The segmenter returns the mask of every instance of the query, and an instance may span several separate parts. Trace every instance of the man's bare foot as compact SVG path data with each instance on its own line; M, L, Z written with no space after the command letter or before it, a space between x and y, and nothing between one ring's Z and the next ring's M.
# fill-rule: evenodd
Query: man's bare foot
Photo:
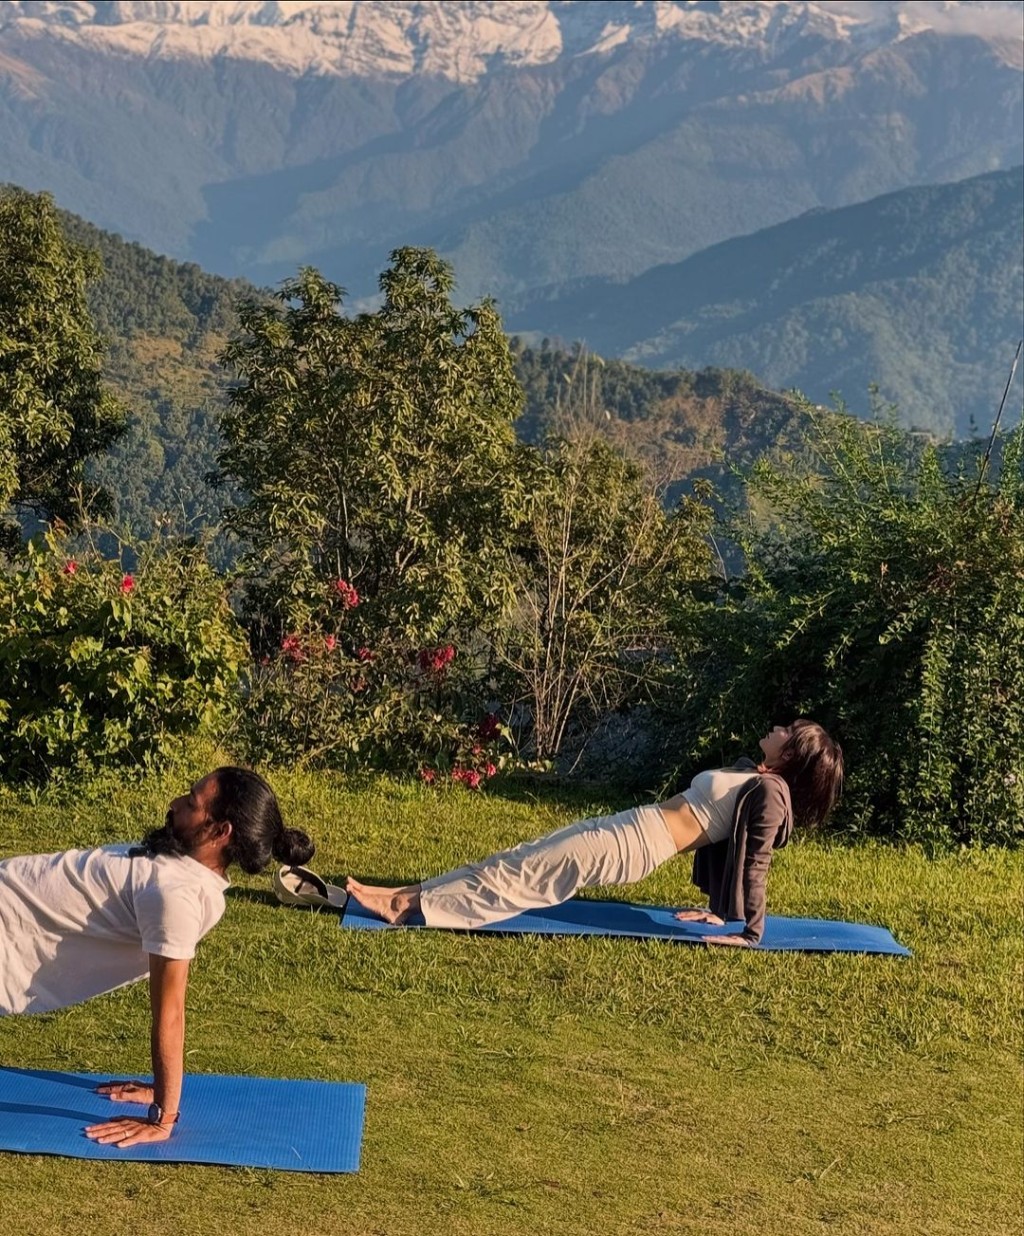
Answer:
M346 882L346 891L361 905L375 915L392 924L401 924L412 914L420 909L420 885L416 885L394 888L389 888L362 884L350 877Z

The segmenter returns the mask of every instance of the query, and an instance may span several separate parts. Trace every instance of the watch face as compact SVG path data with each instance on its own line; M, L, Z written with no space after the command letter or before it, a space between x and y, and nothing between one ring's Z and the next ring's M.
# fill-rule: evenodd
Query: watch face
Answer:
M150 1123L159 1124L163 1115L162 1110L158 1104L154 1103L149 1106L147 1116Z

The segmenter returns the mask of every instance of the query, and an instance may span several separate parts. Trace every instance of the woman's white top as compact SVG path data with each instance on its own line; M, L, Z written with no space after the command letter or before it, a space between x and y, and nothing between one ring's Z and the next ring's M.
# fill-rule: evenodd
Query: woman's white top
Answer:
M173 959L192 959L197 942L217 923L224 911L227 880L190 857L128 855L129 845L113 845L86 850L16 857L0 862L0 1014L47 1011L71 1005L147 976L150 954Z
M739 770L728 768L705 770L693 778L690 786L682 795L707 836L709 844L728 838L731 834L736 805L742 788L757 774L753 769Z

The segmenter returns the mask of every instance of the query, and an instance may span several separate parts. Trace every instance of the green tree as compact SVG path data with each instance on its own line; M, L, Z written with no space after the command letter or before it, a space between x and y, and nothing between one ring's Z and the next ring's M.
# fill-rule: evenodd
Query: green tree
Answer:
M358 710L380 741L380 712L393 706L397 681L434 645L454 649L454 663L445 665L444 684L464 683L487 634L510 603L513 583L506 552L524 502L513 423L522 401L499 316L489 302L462 310L451 305L452 270L430 250L399 249L379 281L384 301L379 311L348 319L340 311L342 291L310 268L282 287L274 304L250 302L241 308L242 335L227 347L224 358L240 379L224 417L220 475L243 490L242 500L225 513L229 526L251 547L242 563L257 651L272 657L278 649L293 668L326 635L339 642L332 652L350 659L362 685ZM303 723L290 735L298 745L328 753L321 736L332 730L330 698L303 704ZM439 674L413 691L424 707L444 711ZM348 700L337 743L350 752L355 744Z
M707 535L711 520L710 509L698 500L686 498L672 513L665 510L658 491L642 465L617 451L592 430L579 425L571 437L550 438L531 467L529 515L515 560L517 574L516 603L499 642L501 661L512 674L511 690L527 705L530 719L529 746L538 760L556 758L571 727L587 727L612 710L647 699L664 679L670 613L681 595L710 582L712 564Z
M124 431L124 413L102 379L103 347L90 318L86 301L86 284L100 273L97 256L66 238L51 197L15 189L0 190L0 513L11 508L45 519L59 518L71 525L83 509L104 509L106 494L83 479L86 460L107 448ZM0 525L0 537L9 549L17 541L16 524Z

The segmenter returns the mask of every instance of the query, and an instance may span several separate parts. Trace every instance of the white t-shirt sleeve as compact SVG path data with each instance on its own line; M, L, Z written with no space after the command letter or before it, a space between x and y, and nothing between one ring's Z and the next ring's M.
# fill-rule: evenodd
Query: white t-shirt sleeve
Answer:
M167 888L153 882L138 891L135 900L135 910L143 952L171 959L189 960L194 957L197 943L204 933L205 917L199 890L181 884Z

